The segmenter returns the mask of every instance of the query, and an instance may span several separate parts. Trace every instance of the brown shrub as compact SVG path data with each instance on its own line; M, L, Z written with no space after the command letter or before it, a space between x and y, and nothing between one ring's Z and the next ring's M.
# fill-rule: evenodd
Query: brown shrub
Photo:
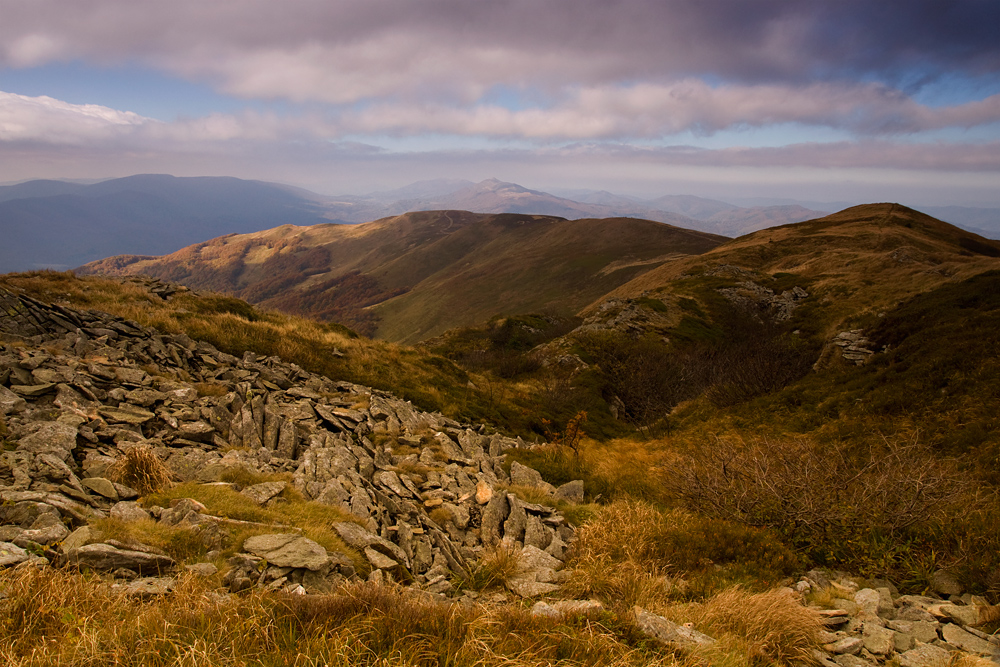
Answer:
M954 461L944 460L919 443L885 441L882 446L864 449L833 445L820 446L804 440L721 440L703 447L665 467L665 490L693 512L755 526L773 527L819 562L836 563L861 570L865 575L892 576L902 582L913 577L915 558L922 550L936 553L938 567L962 561L968 569L988 569L995 558L983 556L996 543L995 522L989 520L991 501L987 493L980 493Z

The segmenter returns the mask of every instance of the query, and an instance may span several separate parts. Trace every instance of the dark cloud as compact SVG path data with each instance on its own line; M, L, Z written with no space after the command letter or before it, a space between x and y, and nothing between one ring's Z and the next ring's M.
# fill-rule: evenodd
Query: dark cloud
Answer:
M328 82L350 81L349 68L364 77L386 77L394 68L402 77L386 79L386 86L359 87L358 95L386 96L406 90L405 80L470 95L497 84L528 86L600 85L625 80L670 80L693 75L738 83L786 82L862 78L890 83L925 81L943 74L995 78L1000 72L1000 45L995 33L1000 22L1000 4L994 0L617 0L494 0L486 3L461 0L368 0L357 2L247 0L223 3L185 0L164 3L81 0L69 3L52 0L0 0L0 62L13 67L77 58L103 62L142 61L180 73L208 78L230 89L250 95L296 96L277 82L254 78L237 62L260 64L312 58L313 68L329 70ZM316 85L325 81L314 72L309 76Z

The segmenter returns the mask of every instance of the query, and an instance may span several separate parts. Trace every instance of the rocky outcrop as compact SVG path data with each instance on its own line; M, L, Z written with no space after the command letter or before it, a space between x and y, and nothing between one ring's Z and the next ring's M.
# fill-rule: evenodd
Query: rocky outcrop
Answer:
M819 663L827 667L869 667L895 660L905 667L945 667L956 653L966 653L1000 660L1000 642L995 635L987 635L976 627L994 617L996 610L983 599L969 595L959 596L960 590L952 588L953 594L946 598L915 595L901 595L889 584L876 588L864 588L848 577L833 578L822 572L812 571L795 584L797 592L825 591L833 602L820 610L826 630L822 634L823 649L816 656Z
M193 527L207 545L225 543L228 524L191 500L150 512L132 502L139 493L110 479L109 467L126 451L137 446L149 447L178 481L214 483L227 468L242 467L256 473L288 473L292 482L267 482L241 490L252 501L266 506L290 485L307 499L339 508L354 520L336 526L341 536L365 558L348 569L343 554L329 554L318 544L282 529L248 541L232 571L236 588L248 580L268 586L282 578L286 587L332 574L345 578L369 571L421 586L444 575L467 574L483 550L500 542L533 550L561 564L574 532L555 507L522 502L506 488L520 482L553 490L533 470L518 466L514 482L502 466L505 452L523 442L419 409L386 392L317 375L275 357L260 358L249 351L239 358L181 334L168 334L99 312L52 306L0 289L0 413L6 425L5 447L0 456L0 538L54 560L88 568L140 572L169 570L173 564L155 557L147 563L131 545L107 545L92 537L68 551L59 547L70 531L109 514L124 521L151 520ZM562 498L582 499L580 484L563 489Z
M863 331L858 329L838 333L834 338L832 343L841 349L841 355L843 359L856 365L863 365L870 359L874 352L871 341L865 336Z

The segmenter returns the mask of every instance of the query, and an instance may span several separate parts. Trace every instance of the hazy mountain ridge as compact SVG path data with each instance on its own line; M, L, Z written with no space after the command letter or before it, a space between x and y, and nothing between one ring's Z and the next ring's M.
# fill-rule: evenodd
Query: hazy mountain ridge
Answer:
M257 231L285 223L307 225L327 222L317 204L318 195L280 185L229 178L178 178L162 175L141 175L89 185L44 181L34 181L0 188L0 225L5 241L0 246L0 271L46 268L68 269L96 259L123 253L163 254L205 239L231 233Z
M89 184L46 180L0 186L0 225L5 241L0 247L0 272L44 268L66 269L116 254L165 254L195 243L229 233L250 233L286 224L361 223L418 210L469 210L481 213L519 213L557 216L569 219L627 217L653 220L685 228L734 237L767 227L821 217L834 209L820 203L762 200L753 206L737 206L732 203L687 195L670 195L648 200L601 191L572 191L569 198L492 179L477 183L453 179L424 180L398 189L361 195L324 196L292 186L222 177L186 178L147 174ZM926 212L990 237L1000 236L1000 210L963 207L921 207Z

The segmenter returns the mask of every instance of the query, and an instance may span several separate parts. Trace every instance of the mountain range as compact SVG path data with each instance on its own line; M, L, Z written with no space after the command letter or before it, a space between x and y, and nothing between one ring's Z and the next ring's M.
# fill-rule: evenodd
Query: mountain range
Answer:
M63 270L118 254L161 255L219 236L257 232L286 224L305 226L323 223L363 223L412 211L465 210L480 213L517 213L554 216L568 219L629 217L646 219L713 234L735 237L760 229L815 218L849 206L850 202L798 202L791 200L722 201L687 195L668 195L648 200L601 191L573 191L561 196L491 179L476 183L464 180L421 181L398 189L362 195L326 196L285 185L223 177L180 178L164 175L139 175L94 183L38 180L0 187L0 272L48 268ZM953 207L922 207L922 211L994 239L1000 236L1000 209Z

